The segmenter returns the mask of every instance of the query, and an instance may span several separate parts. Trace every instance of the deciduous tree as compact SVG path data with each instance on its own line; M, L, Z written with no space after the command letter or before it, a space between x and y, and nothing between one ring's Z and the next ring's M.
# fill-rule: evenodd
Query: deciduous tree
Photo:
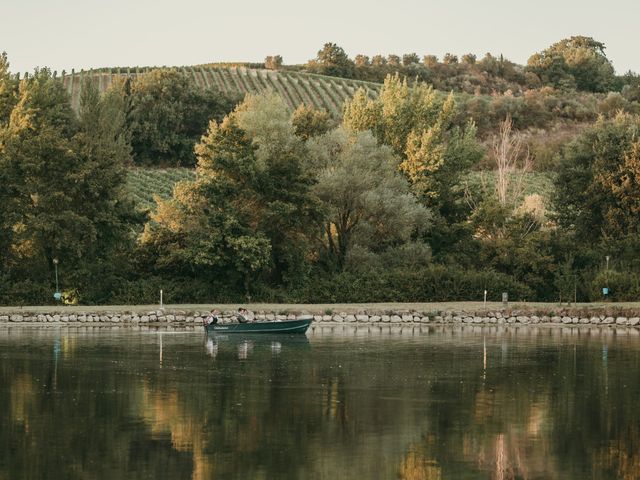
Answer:
M399 160L388 146L379 146L370 132L349 132L341 127L328 134L310 141L311 169L317 173L317 184L313 189L326 207L328 214L322 233L322 241L330 257L341 267L352 248L356 246L380 254L390 247L407 243L413 234L426 228L430 217L428 210L421 206L409 191L409 185L397 169Z
M614 80L614 69L604 53L605 45L590 37L580 36L575 36L562 40L530 58L528 62L528 68L539 76L543 81L551 83L556 86L561 86L571 77L578 89L595 92L605 92L611 87Z
M585 132L566 148L558 172L554 202L560 225L565 228L574 229L581 237L617 239L630 235L637 235L640 231L640 148L638 140L640 133L640 123L637 118L626 114L621 114L612 120L600 120L596 125Z
M222 278L242 291L248 292L262 276L268 275L273 285L291 282L304 273L306 253L306 237L318 214L318 205L310 191L312 180L302 167L303 142L294 133L288 110L282 99L273 93L265 96L249 97L220 123L212 121L206 134L196 148L198 160L196 181L179 184L170 200L161 202L146 227L142 241L154 253L158 269L182 275L199 275L212 280Z
M210 119L221 120L233 107L238 99L224 94L213 88L203 90L199 88L185 75L176 70L155 70L138 77L130 83L130 105L129 124L134 160L137 165L162 166L191 166L195 164L194 146L205 131Z

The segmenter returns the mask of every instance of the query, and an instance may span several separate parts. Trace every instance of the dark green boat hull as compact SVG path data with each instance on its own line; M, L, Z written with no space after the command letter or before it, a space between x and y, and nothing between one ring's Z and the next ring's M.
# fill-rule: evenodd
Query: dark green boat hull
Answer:
M210 333L263 333L274 334L278 333L291 334L299 333L304 334L313 320L313 317L303 319L284 321L274 321L262 322L214 324L205 326L206 331Z

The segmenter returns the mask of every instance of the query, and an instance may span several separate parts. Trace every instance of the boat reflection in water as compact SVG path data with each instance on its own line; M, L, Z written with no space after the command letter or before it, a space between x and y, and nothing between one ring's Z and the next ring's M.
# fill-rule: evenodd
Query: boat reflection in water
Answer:
M298 353L305 350L310 350L310 345L307 337L303 335L284 335L280 334L268 335L263 334L255 335L248 334L244 335L222 335L214 333L207 333L205 341L205 348L208 355L214 359L221 355L228 357L232 354L240 360L246 360L254 355L254 350L256 356L262 356L269 352L271 356L275 356L285 353L294 352Z

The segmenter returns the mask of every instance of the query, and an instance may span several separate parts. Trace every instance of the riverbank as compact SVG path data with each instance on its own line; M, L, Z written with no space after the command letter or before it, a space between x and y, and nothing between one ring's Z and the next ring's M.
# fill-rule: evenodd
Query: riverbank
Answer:
M244 305L256 313L256 321L292 320L313 315L314 322L326 324L374 324L378 323L399 324L555 324L623 325L640 328L640 303L612 303L564 305L544 303L517 303L505 305L497 302L453 302L449 303L396 304L344 304L304 305L256 304ZM234 322L238 305L168 305L161 308L157 306L66 306L0 307L0 323L84 323L107 324L201 324L211 310L215 308L222 312L222 322Z

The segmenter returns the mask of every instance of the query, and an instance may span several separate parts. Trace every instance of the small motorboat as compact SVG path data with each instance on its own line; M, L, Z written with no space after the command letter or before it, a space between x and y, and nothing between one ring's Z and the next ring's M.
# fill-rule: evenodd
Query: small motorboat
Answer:
M313 320L312 316L294 320L278 321L264 321L241 323L213 323L205 326L206 332L227 333L262 333L275 334L279 333L288 334L293 334L297 333L304 334Z

